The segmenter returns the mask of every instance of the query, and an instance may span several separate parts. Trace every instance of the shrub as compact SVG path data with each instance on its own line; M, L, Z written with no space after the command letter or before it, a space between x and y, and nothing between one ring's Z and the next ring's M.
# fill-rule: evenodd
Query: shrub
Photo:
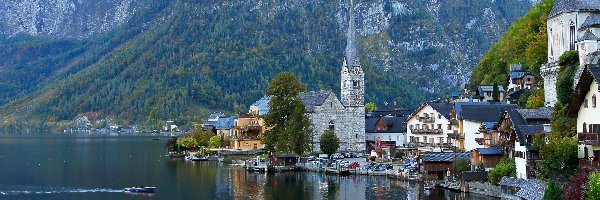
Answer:
M550 181L545 191L544 190L544 195L543 199L546 200L561 200L561 197L563 192L556 182L552 181Z
M504 158L489 172L488 177L488 181L491 183L496 184L505 176L515 177L516 175L516 168L514 159Z
M591 174L590 174L589 178L588 187L586 188L585 193L586 199L591 200L600 200L600 172L595 172Z

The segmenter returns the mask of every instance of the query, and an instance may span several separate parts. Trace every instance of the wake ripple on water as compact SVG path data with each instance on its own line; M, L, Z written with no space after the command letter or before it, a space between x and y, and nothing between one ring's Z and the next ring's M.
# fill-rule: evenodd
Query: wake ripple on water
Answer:
M71 193L114 193L123 192L123 190L112 189L102 188L92 188L94 189L86 188L74 188L54 187L32 186L0 186L0 195L10 195L33 194L48 194Z

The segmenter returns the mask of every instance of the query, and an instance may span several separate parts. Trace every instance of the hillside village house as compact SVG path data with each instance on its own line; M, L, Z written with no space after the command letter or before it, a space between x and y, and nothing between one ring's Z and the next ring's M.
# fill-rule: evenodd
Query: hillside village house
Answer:
M538 150L532 147L533 137L536 134L547 134L549 131L550 116L553 108L546 108L526 109L509 109L503 114L498 123L497 129L498 127L500 146L502 149L504 157L513 158L515 159L517 178L527 179L534 178L535 173L540 159Z
M578 147L578 158L580 158L580 166L599 170L600 166L599 162L600 158L600 105L598 105L598 98L600 98L600 90L599 86L600 78L600 65L587 65L584 70L576 86L571 103L566 114L570 117L577 117Z
M430 102L422 103L419 108L409 115L405 122L407 125L407 138L410 146L418 147L421 151L432 151L434 147L450 148L451 144L448 136L454 134L453 128L450 122L451 118L452 106L449 102L436 101Z
M516 108L516 105L508 105L504 103L479 102L475 103L469 102L457 102L455 105L456 120L457 118L458 122L454 127L458 132L459 137L455 141L453 138L453 144L459 149L470 151L475 149L485 147L479 141L483 139L483 134L479 132L482 125L489 127L492 127L495 122L497 122L506 109L512 108Z
M203 124L202 125L202 130L211 132L212 133L219 136L224 140L230 138L233 134L233 129L235 117L231 116L231 117L224 116L226 115L222 113L214 113L209 116L207 123Z
M371 152L371 150L374 150L375 140L378 137L381 141L381 146L391 148L399 147L403 147L407 145L406 138L406 133L407 129L404 121L407 117L406 111L402 110L400 111L384 112L380 112L374 111L367 115L366 120L366 125L365 129L366 133L366 138L367 152Z
M232 148L238 150L260 149L264 147L262 143L262 136L267 127L264 124L264 119L258 115L254 114L236 114L235 118L234 127L234 133L230 140Z
M571 50L578 50L580 61L580 66L575 76L576 82L585 65L589 64L598 59L593 53L597 51L599 42L597 37L600 32L600 1L594 0L556 0L550 13L547 18L548 46L548 56L547 63L541 67L540 72L544 79L545 101L545 106L554 106L556 99L556 77L558 73L559 67L557 63L560 56L565 52Z
M493 90L494 86L492 85L480 85L482 86L478 86L476 92L475 97L481 102L486 102L493 101ZM505 96L505 91L503 86L501 85L496 86L498 87L499 101L503 101Z
M516 91L524 89L531 89L535 81L535 76L532 72L523 70L520 69L521 65L519 64L515 64L511 65L511 70L509 73L509 83L507 87L507 91L509 92Z

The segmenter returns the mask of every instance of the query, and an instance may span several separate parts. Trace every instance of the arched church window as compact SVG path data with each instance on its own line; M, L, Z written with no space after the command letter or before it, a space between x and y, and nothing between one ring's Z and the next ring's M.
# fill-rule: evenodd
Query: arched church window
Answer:
M587 125L584 121L583 126L583 133L587 133Z
M333 121L330 121L328 126L329 130L334 130L335 126Z
M596 106L596 97L595 93L592 97L592 107L595 108Z
M550 49L550 56L553 56L553 42L549 45L548 49L549 47ZM554 29L550 28L550 34L547 35L552 38L549 40L552 41L553 41L552 37L553 37L553 30Z

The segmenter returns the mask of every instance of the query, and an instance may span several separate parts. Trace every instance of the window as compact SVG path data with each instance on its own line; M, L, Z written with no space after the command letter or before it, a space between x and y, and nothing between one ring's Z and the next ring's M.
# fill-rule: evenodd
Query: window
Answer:
M441 114L438 114L438 119L441 119Z
M420 124L417 124L416 127L416 129L420 129Z
M437 130L438 129L442 129L442 124L438 124Z
M451 130L452 128L451 124L448 124L447 126L447 130Z
M434 138L430 138L429 141L430 144L434 144Z
M333 102L330 102L330 107L333 108Z
M575 26L574 22L571 21L570 24L570 42L569 49L571 50L575 50L575 42L576 38L575 31Z
M355 134L355 139L358 139L358 134Z
M589 124L589 132L592 133L600 133L600 124Z
M445 143L444 142L444 138L443 137L439 137L439 144Z
M583 131L581 132L586 133L587 133L587 125L584 121L583 126Z
M398 135L396 140L399 140L399 136Z
M427 136L423 136L423 142L425 142L426 144L427 140Z
M409 125L409 129L412 131L414 129L414 125Z
M393 140L392 139L391 135L389 135L388 138L389 141Z
M586 99L584 99L583 103L583 107L586 108L588 108L588 100Z
M351 81L353 82L353 86L354 88L358 88L360 85L360 81L356 80Z
M410 136L410 142L415 142L415 140L414 136Z
M595 108L596 108L596 97L595 93L592 97L592 107Z
M330 129L328 130L334 130L335 128L334 122L332 121L330 121L329 124L328 128Z
M548 48L550 48L550 56L553 56L553 43L551 43ZM550 37L551 37L551 41L553 41L552 37L554 36L552 35L553 31L552 28L551 28L549 33L551 33L547 35Z

